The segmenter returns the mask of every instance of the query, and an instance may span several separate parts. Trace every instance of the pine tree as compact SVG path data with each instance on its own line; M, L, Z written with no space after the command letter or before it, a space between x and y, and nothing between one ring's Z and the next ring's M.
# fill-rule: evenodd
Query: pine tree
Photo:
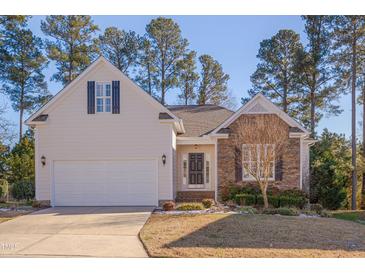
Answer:
M138 59L138 66L139 70L137 75L134 80L145 90L151 95L156 97L153 80L156 78L157 69L155 66L155 62L156 57L154 52L151 47L151 42L144 36L141 40L141 47L140 45L141 50Z
M109 27L105 29L104 34L99 36L101 52L108 59L120 70L127 75L131 67L136 66L139 51L140 43L140 39L137 34L133 31L126 32L115 27Z
M330 59L330 53L331 41L329 25L329 16L302 16L305 23L305 33L307 34L308 44L306 48L298 54L298 60L297 69L299 76L299 81L302 86L303 95L301 99L301 109L302 115L300 119L304 125L308 125L310 129L313 138L315 135L316 125L322 117L325 112L328 115L339 115L342 111L336 102L341 93L341 89L336 84L334 80L337 75Z
M201 78L199 86L198 97L197 103L201 105L208 104L223 105L227 104L230 99L228 91L227 83L229 79L229 75L224 72L221 64L212 57L208 55L203 55L198 58L202 68L201 71Z
M41 22L41 29L45 35L47 35L54 39L46 39L46 46L48 58L56 62L57 72L52 76L52 80L61 82L65 85L67 84L79 75L91 62L95 57L98 51L97 43L97 39L93 38L94 33L98 30L98 26L94 24L90 16L82 16L70 15L66 16L62 15L54 15L50 16L47 16L45 20Z
M3 71L2 78L2 87L5 94L8 95L14 110L19 112L19 140L21 140L23 133L23 118L24 112L33 110L46 102L51 97L47 90L47 85L44 79L43 70L47 65L47 60L42 51L43 44L41 39L35 36L30 30L18 25L9 24L5 28L3 37L5 37L4 42L1 46L1 66Z
M297 117L299 113L298 110L298 105L300 101L300 87L298 81L298 74L296 70L296 64L298 53L303 50L299 35L291 30L280 30L279 32L269 39L263 40L260 44L260 48L257 57L260 61L256 70L251 77L251 81L253 86L251 90L249 90L249 94L252 98L256 93L261 92L279 106L284 112L288 113L293 117Z
M360 67L359 64L362 58L363 52L363 46L365 42L365 16L335 16L331 18L332 27L333 49L333 59L336 63L337 69L341 76L338 80L344 89L348 89L348 83L351 83L352 113L352 122L351 120L352 128L352 168L352 209L356 210L357 206L356 198L357 192L357 179L356 156L356 98L357 96L356 91L359 80Z
M146 31L149 40L153 57L153 65L156 69L156 72L153 76L152 82L156 86L156 90L159 94L161 104L166 104L165 99L167 91L177 85L177 63L183 56L188 45L188 41L182 38L179 25L171 19L162 17L154 18L146 27Z
M184 58L177 63L178 71L178 85L181 91L178 97L185 105L192 102L196 97L196 88L199 80L199 76L196 72L196 51L190 51L189 53L185 54Z

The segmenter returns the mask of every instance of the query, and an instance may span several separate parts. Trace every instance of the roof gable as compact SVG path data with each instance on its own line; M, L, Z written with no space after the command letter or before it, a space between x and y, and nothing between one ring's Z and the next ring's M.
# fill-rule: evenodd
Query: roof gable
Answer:
M243 114L260 114L271 113L276 114L291 127L301 129L299 130L306 134L310 133L300 124L283 111L264 96L260 92L249 101L239 109L214 130L213 130L211 134L219 133L220 130L227 127Z
M230 116L231 116L233 112L223 107L214 105L177 105L173 106L168 106L169 110L177 116L183 120L185 130L185 134L179 136L186 137L197 137L205 135L212 131Z
M136 87L135 91L152 105L160 111L166 113L171 116L174 122L178 124L179 131L184 131L183 126L181 119L176 116L168 109L153 98L143 90L134 82L125 75L105 58L102 56L100 56L91 64L77 77L66 86L60 91L49 101L39 109L27 118L25 122L28 126L34 124L33 120L37 117L41 115L47 114L46 111L52 106L59 103L63 97L72 92L74 86L85 77L95 69L97 69L100 64L106 66L122 78L123 81L127 81Z

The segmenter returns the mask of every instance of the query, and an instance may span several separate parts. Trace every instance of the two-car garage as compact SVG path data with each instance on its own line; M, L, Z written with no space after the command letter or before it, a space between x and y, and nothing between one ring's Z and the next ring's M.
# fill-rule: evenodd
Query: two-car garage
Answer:
M55 206L128 206L139 205L154 206L158 204L158 173L157 160L149 159L130 159L126 160L84 161L54 161L53 170L53 198L52 204Z

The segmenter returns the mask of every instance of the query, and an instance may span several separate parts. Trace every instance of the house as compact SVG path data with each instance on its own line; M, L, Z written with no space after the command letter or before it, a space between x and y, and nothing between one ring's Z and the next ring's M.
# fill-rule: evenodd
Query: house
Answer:
M245 178L238 172L232 156L233 149L230 131L238 120L245 115L269 115L283 122L283 129L287 133L289 150L283 160L281 178L274 178L284 188L308 189L309 155L308 148L312 141L307 130L263 96L259 94L235 112L214 105L172 106L166 107L162 105L139 87L103 57L100 57L81 74L26 120L26 124L34 128L35 136L36 199L54 206L122 206L157 205L163 201L176 199L185 200L208 198L220 199L223 191L232 184L245 182Z

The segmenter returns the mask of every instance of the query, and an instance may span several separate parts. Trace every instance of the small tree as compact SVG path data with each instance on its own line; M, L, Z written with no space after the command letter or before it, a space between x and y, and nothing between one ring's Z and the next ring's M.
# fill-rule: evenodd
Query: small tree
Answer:
M282 162L282 157L285 151L288 137L288 130L285 130L286 125L275 115L266 115L244 115L240 117L235 125L233 132L236 145L236 153L239 153L241 157L236 157L238 164L242 166L243 177L245 178L254 180L258 185L262 194L264 202L264 208L268 207L268 201L267 192L269 185L275 182L275 170L277 167L282 168L277 164Z

